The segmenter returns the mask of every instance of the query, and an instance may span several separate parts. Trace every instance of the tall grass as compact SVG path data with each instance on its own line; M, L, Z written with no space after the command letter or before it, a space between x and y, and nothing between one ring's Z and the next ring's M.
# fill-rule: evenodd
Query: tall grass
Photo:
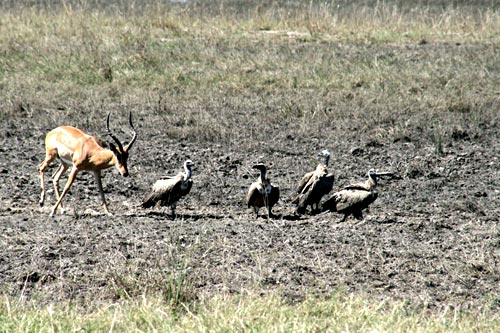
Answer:
M498 41L500 33L500 12L486 8L470 11L449 8L431 16L429 9L417 7L409 11L384 6L355 8L347 12L332 2L304 8L283 8L274 6L249 8L246 14L232 15L230 10L220 9L215 16L204 15L194 7L187 7L182 10L175 6L159 3L133 15L124 15L119 11L111 15L95 9L72 9L67 7L56 10L21 9L4 12L0 17L0 43L1 47L0 78L4 81L16 79L28 84L41 81L65 86L77 85L81 87L106 86L113 82L119 86L156 87L168 87L172 89L193 90L217 88L238 93L247 89L314 88L321 86L344 89L353 80L346 80L346 72L360 80L378 79L383 71L395 76L394 70L417 71L413 68L391 68L391 59L372 58L352 63L346 58L343 63L332 57L317 59L324 51L315 56L300 47L307 46L318 50L341 47L341 43L369 45L374 44L409 44L433 42L457 43ZM301 57L309 58L310 72L305 68ZM293 55L283 51L300 52Z
M104 305L92 311L85 310L68 304L43 306L32 303L18 303L5 297L0 304L0 332L126 332L261 332L442 332L497 332L500 327L500 317L486 309L474 314L464 312L459 309L448 308L438 313L431 314L423 310L411 310L403 303L369 300L367 298L348 296L343 293L336 294L329 298L309 298L299 303L288 303L281 298L273 294L261 296L252 293L241 296L220 296L207 298L180 308L174 308L155 298L145 297L118 303Z
M379 2L373 7L341 2L310 3L281 6L260 2L239 8L231 2L219 1L208 5L202 2L179 4L148 2L142 7L119 2L104 10L86 5L56 6L49 9L16 7L3 11L0 17L0 90L5 98L1 103L5 115L30 105L32 110L58 110L57 120L53 113L41 127L48 128L60 123L62 114L69 116L74 112L92 114L102 106L113 108L125 103L156 114L167 124L180 124L169 133L174 137L189 137L201 140L225 140L247 133L232 131L232 121L248 121L249 127L258 129L264 123L289 122L294 130L303 133L314 127L318 133L323 126L349 127L348 117L365 118L369 128L387 120L375 116L388 111L393 115L409 110L433 118L444 112L462 110L486 111L498 104L496 79L500 76L500 58L494 46L500 35L500 11L489 7L459 7L401 6ZM262 119L249 116L251 110L262 115ZM166 105L159 105L159 100L167 101ZM427 135L433 140L432 128Z

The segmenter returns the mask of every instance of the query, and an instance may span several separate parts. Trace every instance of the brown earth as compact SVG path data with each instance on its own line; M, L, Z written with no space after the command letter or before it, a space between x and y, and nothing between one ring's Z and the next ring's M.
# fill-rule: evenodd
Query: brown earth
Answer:
M396 139L374 138L360 118L349 121L352 131L341 141L343 126L327 125L328 134L303 136L290 124L276 123L268 134L255 134L256 143L251 142L251 134L235 134L233 140L201 140L187 136L178 140L170 139L158 115L134 114L140 137L129 159L131 177L122 179L114 169L105 171L103 182L112 217L103 214L92 175L81 173L65 201L67 212L48 219L49 208L54 202L53 192L49 191L46 207L38 208L39 186L37 166L43 159L43 135L49 128L40 129L50 112L21 106L2 122L0 172L2 176L0 214L0 289L6 294L50 301L71 300L91 303L138 295L150 291L167 291L183 299L221 292L238 293L247 290L267 291L275 290L295 301L309 293L326 295L338 289L367 294L377 298L403 299L412 304L432 307L455 306L498 306L500 294L500 193L499 166L500 139L498 119L480 120L476 126L462 127L455 119L468 117L451 111L441 119L448 122L442 148L423 134L425 120ZM368 168L374 167L395 172L397 177L380 181L378 198L362 222L351 219L339 224L340 216L333 214L296 217L287 197L302 175L315 167L315 154L324 147L334 152L330 168L337 176L335 188L363 178ZM161 210L142 210L138 205L154 180L163 175L177 173L186 157L195 160L194 185L190 196L178 204L178 217L173 221ZM243 202L246 190L257 174L250 167L258 158L270 164L270 177L281 187L282 198L275 209L276 219L256 218ZM126 124L126 114L115 113L115 128ZM258 148L264 137L272 138L273 145ZM67 117L67 122L82 123L86 121ZM127 138L128 132L118 132L120 137ZM46 180L49 190L53 184Z

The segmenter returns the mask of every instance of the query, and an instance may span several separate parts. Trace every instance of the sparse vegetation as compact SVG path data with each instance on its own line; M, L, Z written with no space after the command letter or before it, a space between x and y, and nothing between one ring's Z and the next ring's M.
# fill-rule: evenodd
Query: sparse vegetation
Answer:
M0 146L4 155L0 171L8 179L0 184L0 244L4 257L0 259L0 332L71 331L236 331L497 332L500 326L498 289L500 180L496 168L499 156L500 7L492 1L420 1L418 6L409 1L153 1L106 1L78 1L8 2L0 3ZM45 212L32 209L40 190L35 166L43 159L43 135L53 127L67 123L104 136L104 116L111 110L124 125L129 111L133 113L140 140L130 158L131 181L106 177L104 183L115 217L103 219L92 210L96 196L92 181L69 194L68 203L75 213L47 221ZM387 167L404 179L404 184L381 185L382 194L370 215L374 219L362 224L335 224L334 219L309 216L304 220L287 220L287 202L275 207L282 220L256 221L246 215L241 201L253 174L245 164L264 155L270 163L273 177L286 195L321 148L330 148L337 187L364 174L369 167ZM163 214L141 212L134 203L155 179L178 167L179 162L192 155L198 169L194 171L194 187L176 222L163 220Z

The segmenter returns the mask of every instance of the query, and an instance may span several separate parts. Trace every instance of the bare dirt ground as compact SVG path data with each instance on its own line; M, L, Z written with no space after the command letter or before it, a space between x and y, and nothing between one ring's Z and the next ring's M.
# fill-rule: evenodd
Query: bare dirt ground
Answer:
M200 140L195 138L171 139L156 115L134 114L139 137L129 160L131 177L122 179L114 168L104 172L103 182L112 217L104 216L92 175L81 173L65 201L67 211L51 219L47 213L55 201L52 190L48 194L46 207L38 207L40 188L36 166L42 161L46 116L52 112L21 108L1 123L0 202L0 287L3 293L48 301L69 300L86 303L114 300L157 290L177 291L187 298L222 292L236 293L248 290L277 291L293 300L300 300L308 294L326 295L338 289L367 294L373 297L406 300L412 304L441 308L448 305L461 307L498 306L500 285L500 182L499 177L500 135L498 119L487 119L470 128L457 126L454 119L470 117L451 111L441 119L450 125L444 133L443 153L438 155L431 139L422 137L422 127L410 128L404 136L389 140L355 131L365 125L354 117L349 123L353 130L341 140L342 127L331 126L327 135L298 136L292 124L276 123L272 129L272 145L259 148L259 134L255 143L250 143L249 134L237 134L232 142ZM333 154L330 168L337 176L335 188L363 178L368 168L374 167L395 172L398 177L381 181L378 198L362 222L351 219L339 224L341 216L333 214L296 217L286 198L302 175L316 166L315 155L322 148L329 148ZM189 197L178 204L178 218L173 221L161 210L143 210L138 206L154 180L163 175L179 173L183 160L188 157L195 161L194 186ZM270 165L270 177L281 187L282 198L275 209L276 219L256 218L243 202L247 188L257 175L250 167L259 158ZM115 112L114 128L126 127L126 113ZM128 140L128 131L118 131L118 137ZM67 122L83 124L83 119L67 118ZM104 134L104 111L101 129L93 134ZM47 189L53 187L47 178Z

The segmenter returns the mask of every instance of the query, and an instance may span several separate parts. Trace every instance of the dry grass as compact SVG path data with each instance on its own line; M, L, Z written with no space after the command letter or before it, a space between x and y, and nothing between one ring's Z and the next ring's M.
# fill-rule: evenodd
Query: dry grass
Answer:
M375 302L338 293L327 299L308 299L298 304L289 304L276 295L259 296L251 294L236 297L232 296L221 296L200 301L177 311L157 299L142 298L132 301L110 304L89 313L84 312L70 305L64 305L41 307L35 304L20 305L5 298L0 305L0 332L48 331L81 332L207 332L247 331L256 332L347 332L353 331L386 332L496 332L500 324L498 316L486 310L476 315L465 314L458 310L448 309L438 314L409 310L403 303Z
M311 123L317 125L333 120L343 126L342 118L361 108L372 114L387 113L386 118L410 110L412 114L430 113L439 120L439 114L448 111L466 114L483 110L498 102L495 94L499 63L494 44L500 34L500 13L488 8L471 9L447 8L437 12L428 7L406 10L393 6L338 8L335 2L304 8L301 4L291 8L263 5L250 7L237 15L223 2L215 6L216 16L204 15L196 5L163 5L152 3L140 12L124 15L120 12L113 14L87 8L83 5L52 10L18 9L2 13L0 29L1 60L0 65L4 109L14 113L20 105L33 105L36 95L36 110L66 110L66 114L126 103L160 111L164 121L180 125L206 123L213 133L206 138L231 136L228 113L218 114L222 103L234 103L235 118L244 120L249 108L262 115L267 123L282 121L294 122L304 131ZM170 110L185 109L183 119L165 109L165 100ZM196 137L203 131L192 125L192 136ZM180 131L179 136L188 135Z

